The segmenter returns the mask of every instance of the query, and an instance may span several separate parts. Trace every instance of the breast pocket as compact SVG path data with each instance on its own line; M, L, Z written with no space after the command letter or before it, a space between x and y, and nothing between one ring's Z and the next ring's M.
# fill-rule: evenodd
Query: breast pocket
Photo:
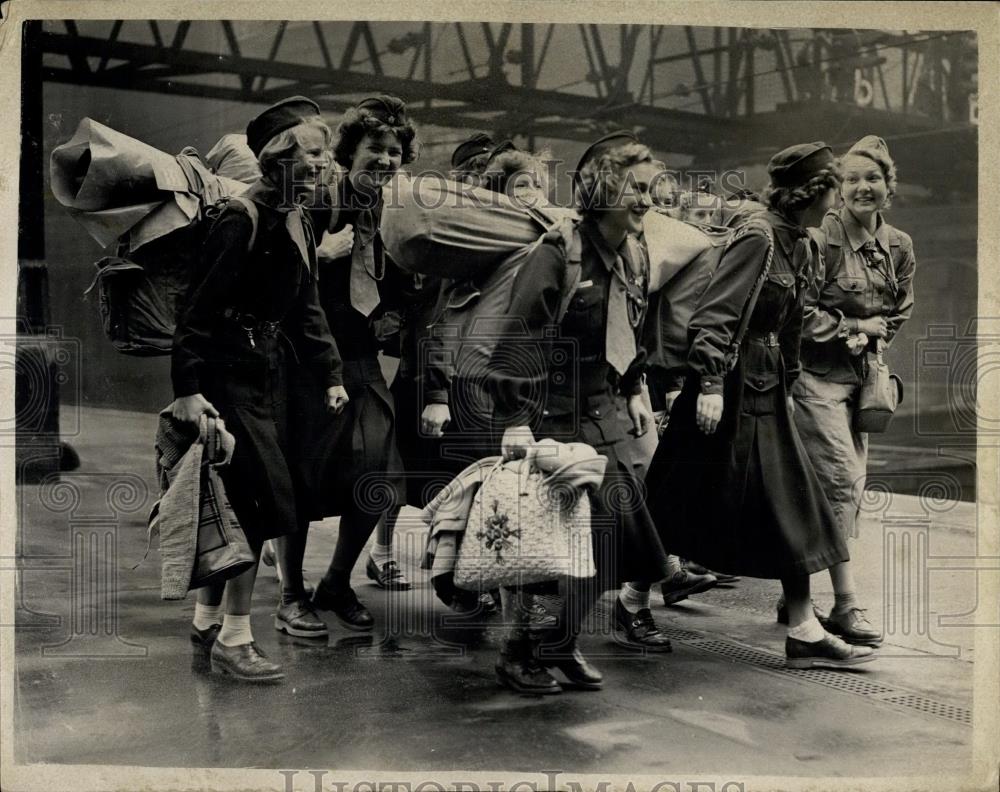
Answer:
M755 321L753 326L761 326L775 324L789 301L794 299L795 276L791 273L773 272L768 274L761 291L755 311L755 316L765 319L763 323Z
M862 315L867 303L868 284L864 278L852 276L841 276L836 278L833 288L834 297L837 306L843 309L848 316L857 316Z
M597 343L603 344L603 338L605 301L599 284L579 289L571 299L562 326L564 335L579 339L582 343L581 349L586 354Z

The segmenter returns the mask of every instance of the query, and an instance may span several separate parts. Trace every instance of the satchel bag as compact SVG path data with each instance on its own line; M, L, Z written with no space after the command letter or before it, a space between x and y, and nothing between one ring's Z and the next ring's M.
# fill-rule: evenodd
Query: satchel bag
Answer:
M474 498L466 530L459 549L454 570L454 583L461 588L481 590L555 580L564 576L586 578L595 574L590 525L590 501L583 489L557 484L559 470L545 476L524 459L511 462L499 462L488 472Z
M220 441L218 421L210 419L206 421L203 416L202 425L205 448L201 472L201 483L199 497L199 518L195 562L189 589L196 589L226 580L241 574L256 563L256 558L250 548L244 532L226 495L224 486L216 468L229 461Z
M863 381L853 415L853 427L856 432L881 433L886 431L897 407L903 401L903 385L899 377L891 373L880 352L866 351Z

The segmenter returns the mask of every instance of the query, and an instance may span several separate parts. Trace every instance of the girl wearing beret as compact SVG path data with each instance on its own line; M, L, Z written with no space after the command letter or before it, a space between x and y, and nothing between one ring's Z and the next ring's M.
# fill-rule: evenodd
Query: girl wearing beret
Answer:
M801 348L802 373L794 388L796 425L845 537L857 537L859 511L865 483L868 446L868 435L852 429L852 414L864 375L865 350L880 351L888 345L912 311L915 262L911 238L884 221L882 213L889 205L896 187L896 168L883 139L869 135L856 143L841 160L844 174L840 192L844 205L824 216L824 270L807 293ZM836 603L824 626L850 643L878 646L883 636L867 621L857 599L849 560L830 567Z
M378 359L386 334L386 269L392 265L385 257L379 230L383 202L382 189L401 166L417 158L416 132L400 99L385 95L367 98L346 112L337 130L334 160L345 169L328 206L313 211L314 227L326 230L318 249L320 301L343 359L344 384L351 399L345 412L335 419L316 409L311 395L320 385L303 370L296 413L298 459L306 485L309 519L340 515L337 544L327 572L312 594L314 607L331 612L349 629L370 631L375 621L350 586L350 574L379 520L387 519L382 558L372 574L384 587L409 588L387 546L395 516L406 499L404 475L395 440L395 408ZM296 536L297 580L301 580L301 565L305 549L304 530Z
M650 512L667 534L666 545L679 554L726 573L781 580L789 614L786 662L792 668L851 666L874 659L873 649L849 645L824 630L813 613L809 593L809 574L848 560L845 541L793 422L794 403L790 394L800 370L799 353L805 295L820 253L805 228L819 225L834 200L840 176L832 152L824 143L795 145L776 154L769 163L768 212L750 218L732 240L689 323L688 371L683 389L671 409L671 419L646 476Z
M309 369L320 386L313 396L316 410L340 411L349 398L342 385L340 357L318 300L315 247L309 224L298 204L313 201L324 168L329 165L329 131L313 102L296 96L265 111L248 125L248 142L259 161L263 177L243 196L253 201L257 216L256 226L244 205L232 202L211 227L203 249L203 277L194 289L176 328L171 369L175 398L172 408L175 418L198 424L203 413L222 418L237 442L231 464L220 469L227 496L257 558L263 541L295 532L300 522L293 473L288 406L288 385L293 361ZM285 677L280 667L266 658L252 638L249 615L257 565L225 584L225 612L222 616L222 586L199 589L191 638L195 645L210 655L212 669L246 682L275 682ZM283 603L276 618L294 623L309 612L309 604L299 600Z
M609 459L603 481L591 498L591 525L597 577L571 580L565 587L558 629L545 634L536 653L529 639L507 641L496 667L499 682L517 691L546 693L560 690L545 667L557 667L573 688L600 688L603 677L583 656L576 642L584 621L600 594L628 580L659 580L666 576L666 552L643 502L641 485L614 448L625 436L616 414L616 394L624 394L636 434L652 430L652 418L643 395L642 372L645 355L638 343L645 311L648 260L641 234L643 217L652 202L650 193L659 172L648 149L628 133L619 133L592 146L580 162L577 185L581 246L579 272L574 272L560 234L549 234L519 269L514 281L509 316L530 338L505 337L496 347L490 360L488 386L494 402L494 422L502 432L501 449L505 457L523 456L536 437L587 443ZM627 612L617 600L615 620L627 645L650 651L670 651L670 641L657 629L648 608Z

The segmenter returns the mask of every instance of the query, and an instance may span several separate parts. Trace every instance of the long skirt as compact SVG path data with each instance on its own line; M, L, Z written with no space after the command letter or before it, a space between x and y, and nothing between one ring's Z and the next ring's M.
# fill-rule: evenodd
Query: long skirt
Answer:
M667 430L657 449L646 477L650 511L672 552L722 572L753 577L777 579L814 573L849 558L845 541L794 424L787 403L787 392L782 382L762 392L744 384L741 365L726 377L723 417L714 435L701 433L694 419L700 381L690 376L672 409Z
M376 358L344 362L344 385L350 399L340 416L326 410L323 395L325 389L304 369L299 369L294 394L293 424L297 466L304 485L303 504L306 517L310 520L360 511L374 516L406 503L406 488L402 463L396 448L394 403Z

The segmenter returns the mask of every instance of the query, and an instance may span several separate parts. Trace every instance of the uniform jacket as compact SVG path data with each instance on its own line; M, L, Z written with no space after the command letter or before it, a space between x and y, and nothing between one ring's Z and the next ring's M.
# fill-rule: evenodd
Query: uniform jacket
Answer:
M271 207L278 202L274 192L258 186L252 196L258 208L259 224L254 249L246 250L252 234L252 221L241 204L231 203L213 225L205 242L199 276L176 330L171 370L175 396L185 396L204 391L207 383L223 366L254 379L266 368L268 353L259 338L259 323L276 322L299 362L310 367L327 387L341 384L339 354L320 306L314 272L315 262L310 223L303 222L306 246L305 252L293 242L287 229L287 213Z
M822 267L807 293L802 346L802 365L810 372L836 382L851 384L860 382L860 357L851 357L845 342L848 335L857 334L858 320L879 316L885 317L888 327L887 343L891 342L899 328L910 316L914 304L913 281L915 262L912 241L908 235L886 223L879 215L874 236L861 226L846 207L827 214L821 227L825 241ZM863 251L867 242L876 246L881 262L873 265Z

